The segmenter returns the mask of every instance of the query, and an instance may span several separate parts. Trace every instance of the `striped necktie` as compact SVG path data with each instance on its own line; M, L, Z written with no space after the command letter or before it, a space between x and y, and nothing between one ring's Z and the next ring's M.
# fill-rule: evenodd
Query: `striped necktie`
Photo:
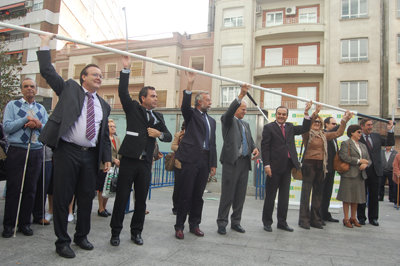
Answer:
M91 93L87 92L86 95L88 96L87 107L87 118L86 123L87 121L86 130L86 135L87 139L91 140L94 138L95 134L95 120L94 103L93 96Z

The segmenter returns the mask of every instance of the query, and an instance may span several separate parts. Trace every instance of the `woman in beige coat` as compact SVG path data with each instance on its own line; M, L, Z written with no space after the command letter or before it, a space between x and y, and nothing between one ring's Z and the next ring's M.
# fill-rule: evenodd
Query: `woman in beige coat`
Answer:
M363 143L359 142L362 134L361 127L358 125L350 125L347 130L347 134L350 139L343 142L339 152L339 157L345 162L350 164L350 170L340 174L341 178L337 199L343 202L343 210L344 214L343 225L349 228L354 226L361 227L356 218L356 213L358 204L366 202L365 186L364 181L367 177L365 170L371 163L367 148ZM348 214L349 210L349 206L351 206L351 215L350 220Z

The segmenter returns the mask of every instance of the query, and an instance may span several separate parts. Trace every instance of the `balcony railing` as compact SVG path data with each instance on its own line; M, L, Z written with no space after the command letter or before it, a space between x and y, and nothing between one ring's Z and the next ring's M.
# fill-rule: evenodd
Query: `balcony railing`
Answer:
M282 64L280 65L265 65L265 61L264 60L260 63L262 63L262 67L271 67L288 66L306 65L320 65L320 59L318 56L316 59L316 63L309 62L311 63L304 62L299 64L299 61L298 63L299 58L283 58L282 60ZM310 61L312 60L314 59L310 59Z
M0 15L0 21L8 20L25 16L27 13L27 9L20 9L22 10L14 11L10 11L10 14L6 14Z
M106 79L115 79L119 78L119 75L120 71L113 71L109 72L103 72L103 78ZM130 78L140 78L144 77L144 69L133 69L135 70L131 70L130 74Z
M258 17L257 22L257 29L269 28L274 27L285 25L291 25L295 24L304 25L311 24L309 25L321 24L321 17L318 16L311 19L299 19L299 17L288 17L284 18L281 22L269 23L268 24L264 17Z

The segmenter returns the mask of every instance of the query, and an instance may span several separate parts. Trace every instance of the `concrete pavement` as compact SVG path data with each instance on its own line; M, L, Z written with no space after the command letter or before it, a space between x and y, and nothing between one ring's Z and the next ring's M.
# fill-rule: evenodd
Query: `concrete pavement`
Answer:
M288 224L295 229L293 233L278 230L273 223L273 232L269 233L263 230L261 219L263 201L255 200L252 195L246 198L241 225L247 230L245 234L238 233L227 227L227 233L224 237L217 233L216 219L219 201L219 193L204 193L204 202L203 220L200 228L204 231L205 237L200 238L188 232L188 226L184 229L185 240L177 240L174 236L175 217L171 211L172 187L152 190L152 197L147 206L150 213L146 217L143 234L144 246L137 246L131 241L129 227L131 214L126 215L119 248L109 245L110 234L109 219L97 216L97 198L93 203L91 232L88 238L95 247L93 251L84 251L74 244L70 245L76 253L76 259L63 259L55 253L53 224L49 226L31 225L35 235L28 237L18 232L16 238L5 239L0 236L0 265L145 265L400 265L399 247L400 243L400 214L389 201L380 202L380 226L376 227L368 224L360 228L347 229L340 223L329 223L323 230L317 229L305 230L297 226L298 210L290 209L288 215ZM4 208L4 200L0 200L0 222L2 223ZM72 237L74 230L74 224L70 223L68 230ZM108 209L112 211L113 199L108 203ZM333 216L341 220L343 216L341 212ZM4 186L4 182L0 182L0 192ZM276 220L276 211L273 218Z

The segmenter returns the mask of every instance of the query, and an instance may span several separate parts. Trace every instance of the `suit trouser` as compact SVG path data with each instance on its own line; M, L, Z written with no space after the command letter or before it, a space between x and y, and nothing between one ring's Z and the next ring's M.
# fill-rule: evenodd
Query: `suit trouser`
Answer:
M229 211L232 205L231 225L239 225L241 221L241 217L247 189L248 177L250 160L249 157L241 157L236 161L234 165L225 162L222 167L222 177L221 194L219 207L218 212L217 225L219 226L226 227L228 223L228 219Z
M334 170L327 173L324 180L323 179L322 187L323 185L322 198L320 212L321 217L324 221L332 217L331 213L329 211L330 202L332 195L334 180L335 176L335 172Z
M303 163L302 170L302 174L303 176L300 203L299 220L299 224L307 226L311 225L321 225L321 218L319 213L322 197L322 184L324 179L323 164L323 160L309 160L305 159ZM312 189L312 195L311 210L310 212L309 203L311 191Z
M53 157L54 167L53 186L53 204L54 208L53 217L55 234L58 238L55 245L60 248L71 243L71 239L68 234L67 230L68 224L68 207L72 200L74 193L77 204L77 220L74 237L74 241L80 241L86 238L90 231L90 227L92 204L93 199L95 195L95 187L97 168L97 153L95 149L91 149L86 151L80 149L66 142L60 141L58 147L54 150Z
M182 169L181 169L174 167L174 186L172 198L173 202L173 210L177 212L177 208L179 199L179 191L180 191L182 186L181 183L182 183L181 178L181 173Z
M291 170L293 166L291 159L287 159L286 162L282 162L282 166L281 169L271 169L272 173L272 177L266 177L266 195L265 195L262 219L264 225L271 225L273 221L272 217L277 190L279 189L277 214L278 225L287 225L286 221L288 208L289 197L289 193L291 178Z
M395 184L392 179L393 173L394 172L385 172L384 171L383 176L379 177L379 198L382 198L383 200L385 193L385 187L386 179L388 179L389 187L389 199L390 201L394 201L394 200L397 196L398 195L394 194L394 186Z
M132 186L134 183L134 193L135 197L134 204L134 212L132 217L130 226L131 234L142 233L145 217L146 205L146 201L151 179L151 167L152 163L145 160L134 159L123 156L120 162L120 168L118 178L117 187L112 216L110 224L112 236L118 236L123 228L123 222L125 214L125 209L129 199Z
M368 220L370 221L376 219L377 221L379 214L379 204L378 197L379 179L375 172L374 166L370 166L372 167L367 168L367 174L368 178L365 180L365 184L367 196L368 208ZM365 210L367 205L365 203L363 204L358 204L357 212L357 216L358 220L366 220Z
M36 194L34 203L33 212L32 210L33 218L34 220L38 221L43 218L44 218L47 192L49 187L52 174L52 161L46 161L45 163L44 176L44 186L43 183L43 167L41 167L42 169L38 179Z
M4 218L3 223L4 227L13 228L15 224L21 187L24 168L27 151L27 149L18 147L10 146L7 153L6 165L7 185L6 198L4 212ZM42 162L42 149L30 150L27 165L21 201L18 225L22 226L31 224L31 215L34 204L35 195Z
M189 225L190 229L198 227L201 222L202 212L204 202L202 197L206 186L210 170L209 161L209 153L201 153L202 158L193 163L182 162L182 170L181 174L182 188L179 192L179 202L177 211L175 229L178 230L183 230L188 213L189 215Z

